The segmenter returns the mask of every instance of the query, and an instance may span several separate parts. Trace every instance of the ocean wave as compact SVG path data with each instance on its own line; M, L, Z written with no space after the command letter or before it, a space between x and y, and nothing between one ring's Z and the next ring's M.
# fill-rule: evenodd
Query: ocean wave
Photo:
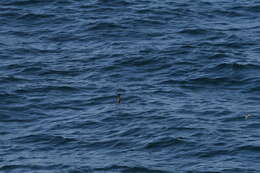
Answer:
M203 35L208 34L209 31L205 29L184 29L178 32L181 34L185 34L196 35Z
M19 0L17 1L5 2L4 5L11 6L22 6L37 5L41 5L48 2L53 2L48 0L47 0L43 2L44 1L38 0L33 0L35 1L27 0Z
M54 135L42 134L31 134L33 135L22 136L15 138L12 139L12 141L15 141L17 143L27 144L34 145L38 144L55 146L63 146L63 145L75 142L77 142L77 139L66 137Z
M35 165L31 164L32 165L18 164L20 165L16 164L10 164L8 165L4 165L0 167L0 170L3 171L21 171L19 172L26 171L30 171L35 170L33 171L37 170L46 171L50 168L50 164L49 166L47 165L43 166L39 165ZM53 167L52 165L51 167Z
M154 169L143 167L137 167L123 166L117 165L113 165L111 166L100 168L96 168L93 170L98 171L112 171L129 172L133 172L148 173L148 172L151 173L168 173L169 171L164 170Z
M149 142L145 147L145 149L165 149L167 147L174 147L174 146L184 144L188 142L186 141L182 138L176 138L166 137L162 137L164 138L160 138L155 141Z
M260 65L256 64L249 64L243 63L245 64L237 63L221 63L210 69L211 71L226 70L240 71L245 70L249 70L251 71L256 70L260 70Z
M103 22L101 23L95 23L91 25L92 24L89 24L88 29L90 31L111 31L119 29L121 29L121 30L125 28L124 26L114 23L110 22Z
M259 146L258 123L260 111L259 107L260 75L258 36L259 32L259 4L255 1L195 1L185 0L181 2L146 0L96 0L92 1L76 0L58 0L54 1L32 0L11 0L0 2L0 130L1 137L0 160L0 172L165 172L259 172ZM121 94L121 103L116 103L117 94Z

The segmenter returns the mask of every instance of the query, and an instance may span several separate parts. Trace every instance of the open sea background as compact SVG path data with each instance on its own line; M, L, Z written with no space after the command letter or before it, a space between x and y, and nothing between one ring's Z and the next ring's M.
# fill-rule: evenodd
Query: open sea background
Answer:
M0 4L0 173L162 173L260 173L260 2L255 0L103 0L1 0ZM116 104L116 96L120 92L122 99L121 104Z

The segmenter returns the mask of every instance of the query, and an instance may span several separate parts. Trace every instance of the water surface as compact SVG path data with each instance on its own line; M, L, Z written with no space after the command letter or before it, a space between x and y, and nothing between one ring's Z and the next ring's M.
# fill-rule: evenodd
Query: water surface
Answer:
M0 163L0 172L9 173L22 173L26 172L39 173L84 173L88 172L135 173L255 173L260 172L260 110L259 106L260 92L260 61L259 57L260 47L260 3L255 0L248 1L244 0L199 0L195 1L187 0L178 1L163 0L89 0L11 0L0 2ZM121 92L122 104L116 104L116 96Z

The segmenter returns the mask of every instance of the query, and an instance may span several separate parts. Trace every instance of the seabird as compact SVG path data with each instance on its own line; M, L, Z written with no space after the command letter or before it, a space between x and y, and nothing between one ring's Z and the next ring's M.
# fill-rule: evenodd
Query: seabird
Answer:
M121 103L121 94L118 94L116 97L116 103L119 103L117 104Z

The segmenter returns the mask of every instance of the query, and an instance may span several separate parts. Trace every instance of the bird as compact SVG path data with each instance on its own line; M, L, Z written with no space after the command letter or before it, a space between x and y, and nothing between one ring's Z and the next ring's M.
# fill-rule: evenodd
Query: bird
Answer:
M121 94L117 94L116 99L116 103L119 104L121 103Z
M248 119L251 115L252 116L251 114L247 114L243 116L246 118L244 119Z

